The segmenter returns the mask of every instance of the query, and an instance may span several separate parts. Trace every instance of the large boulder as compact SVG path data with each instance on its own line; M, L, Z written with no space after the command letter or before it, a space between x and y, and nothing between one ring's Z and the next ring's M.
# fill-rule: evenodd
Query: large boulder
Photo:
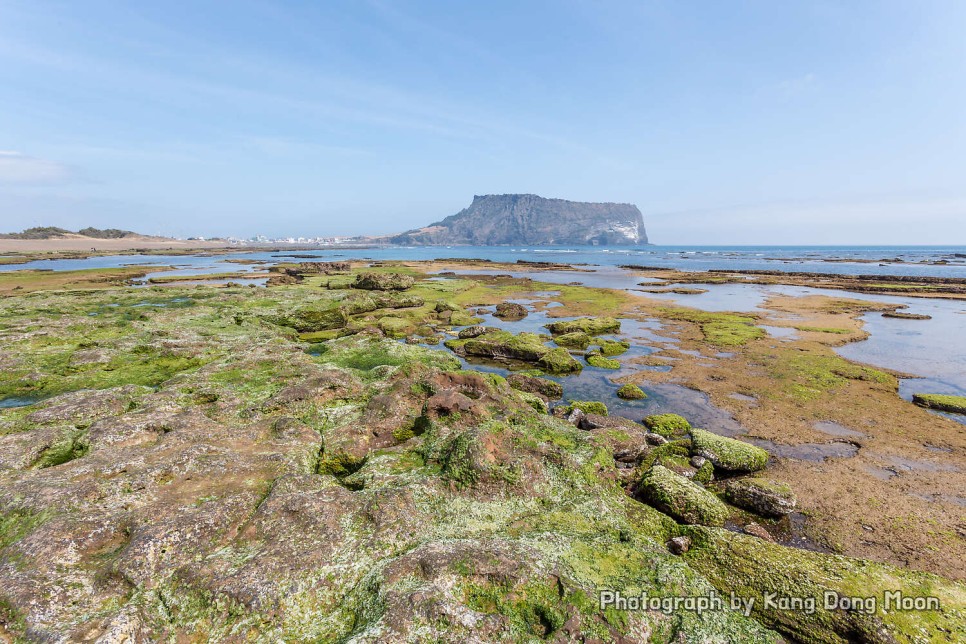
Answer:
M415 280L412 276L399 273L387 273L366 272L358 274L352 287L358 289L384 291L398 291L408 289L414 285Z
M528 315L528 311L524 306L517 303L509 302L505 302L496 305L494 316L495 317L507 320L520 320L524 318Z
M748 478L729 481L725 489L725 494L728 501L737 506L764 516L779 517L789 514L795 509L797 502L795 494L787 484L772 481L762 478Z
M701 429L691 429L692 443L692 454L704 457L711 461L716 468L732 472L754 472L764 469L768 460L768 453L764 450L755 446L733 439L716 435Z
M713 494L702 487L660 465L655 465L638 483L637 494L645 502L683 523L711 526L722 526L729 513L727 507Z

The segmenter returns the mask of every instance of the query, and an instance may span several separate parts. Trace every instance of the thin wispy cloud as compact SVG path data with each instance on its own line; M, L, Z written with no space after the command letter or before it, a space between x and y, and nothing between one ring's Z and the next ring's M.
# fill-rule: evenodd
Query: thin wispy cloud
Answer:
M67 165L50 160L33 157L17 151L0 150L0 185L49 185L67 182L76 176L73 170Z

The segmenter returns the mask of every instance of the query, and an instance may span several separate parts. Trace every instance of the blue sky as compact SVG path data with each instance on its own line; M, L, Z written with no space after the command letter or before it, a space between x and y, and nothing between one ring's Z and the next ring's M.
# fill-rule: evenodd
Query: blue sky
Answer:
M966 244L966 2L951 1L691 2L420 2L365 0L314 2L61 2L0 0L0 230L39 225L120 227L174 235L336 235L400 231L440 219L468 205L474 194L525 192L577 200L632 202L642 209L652 242L665 244L764 243Z

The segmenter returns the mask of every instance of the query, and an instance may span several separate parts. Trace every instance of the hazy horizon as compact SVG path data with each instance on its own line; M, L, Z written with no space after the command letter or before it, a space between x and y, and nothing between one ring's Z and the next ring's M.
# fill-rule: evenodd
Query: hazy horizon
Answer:
M151 6L108 2L69 4L0 0L0 209L4 233L34 226L119 228L172 236L304 237L390 234L429 224L468 207L475 194L526 193L573 200L633 203L642 211L648 235L655 245L966 245L966 5L957 2L745 3L738 7L709 2L503 3L457 6L439 2L229 3L174 2Z

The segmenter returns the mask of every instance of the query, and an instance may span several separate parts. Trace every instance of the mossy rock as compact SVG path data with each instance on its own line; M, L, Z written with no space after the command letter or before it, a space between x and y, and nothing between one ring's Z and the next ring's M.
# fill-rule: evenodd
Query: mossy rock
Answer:
M386 316L379 319L378 324L379 329L389 337L400 338L406 336L412 327L411 323L405 319L392 316Z
M591 342L591 337L585 333L577 331L556 336L554 340L557 345L563 347L583 350L587 349Z
M449 323L453 326L469 326L478 324L482 322L482 318L476 317L462 311L455 311L450 318Z
M780 517L788 514L795 509L797 502L796 496L790 487L786 484L762 478L747 478L728 482L725 489L725 498L735 506L751 511L763 516Z
M345 327L348 321L348 315L339 307L331 307L326 309L308 308L299 309L275 319L276 323L282 326L290 327L301 333L332 330Z
M683 417L677 414L669 413L650 415L643 419L643 424L651 431L667 438L674 438L686 435L691 429L690 423Z
M962 641L965 633L962 608L966 603L966 590L961 583L945 580L935 575L869 561L787 547L720 528L693 526L681 529L692 539L692 547L683 557L692 568L703 575L723 594L733 594L753 601L752 614L759 622L784 634L790 641L826 643L862 642L877 643L933 641L942 642ZM885 592L898 593L907 598L929 596L938 598L939 610L885 610ZM842 597L875 597L875 611L825 609L825 594ZM815 610L788 610L786 606L764 601L766 595L814 602Z
M554 381L543 378L521 374L512 374L507 377L508 385L516 390L539 395L549 399L560 399L563 395L563 389L561 385Z
M966 414L966 396L943 395L937 394L913 394L913 402L920 406L947 412L961 414Z
M410 288L415 284L415 280L412 276L399 273L386 273L364 272L357 275L352 287L358 289L385 291L402 290Z
M563 374L581 372L582 366L566 349L560 348L556 348L549 351L538 360L538 365L545 371L552 374Z
M622 340L618 341L596 338L594 341L598 346L601 355L609 357L620 355L624 353L630 349L630 343Z
M690 441L684 440L679 440L663 444L650 449L639 464L635 477L639 482L654 465L661 465L673 470L682 471L690 467Z
M614 318L606 317L600 317L596 318L579 318L575 320L550 323L545 327L550 330L552 334L557 335L579 332L592 336L611 333L618 333L620 330L620 321Z
M619 361L601 356L596 354L594 355L590 355L585 359L589 365L600 368L615 370L620 369L621 365Z
M707 459L695 473L692 480L703 485L708 485L713 479L714 469L713 464L709 461Z
M549 413L549 407L547 402L539 396L535 394L523 391L518 391L517 394L522 400L536 411L544 414Z
M457 312L461 310L459 306L449 301L445 300L437 300L435 305L434 310L438 313L445 311Z
M713 494L700 486L660 465L655 465L638 483L637 493L642 500L679 521L683 523L710 526L722 526L729 513L727 507Z
M581 401L571 400L569 405L566 409L567 413L576 409L582 410L585 414L595 414L604 416L608 416L608 410L605 403L598 401Z
M753 472L765 469L769 456L765 450L738 440L720 436L697 428L691 430L692 444L692 454L702 456L711 461L716 468L732 472Z
M494 314L494 317L507 320L520 320L528 316L528 310L521 304L510 302L505 302L496 305Z
M326 454L319 462L317 466L317 473L333 475L339 478L347 476L356 472L366 463L366 457L357 457L344 452L337 452L333 454Z
M638 386L632 383L626 383L617 390L616 394L619 398L627 400L638 400L647 398L646 393Z
M454 351L465 355L495 358L512 359L527 362L537 362L552 350L544 344L541 336L530 333L521 333L517 335L500 329L487 329L487 332L474 338L461 340L449 340L445 344Z

